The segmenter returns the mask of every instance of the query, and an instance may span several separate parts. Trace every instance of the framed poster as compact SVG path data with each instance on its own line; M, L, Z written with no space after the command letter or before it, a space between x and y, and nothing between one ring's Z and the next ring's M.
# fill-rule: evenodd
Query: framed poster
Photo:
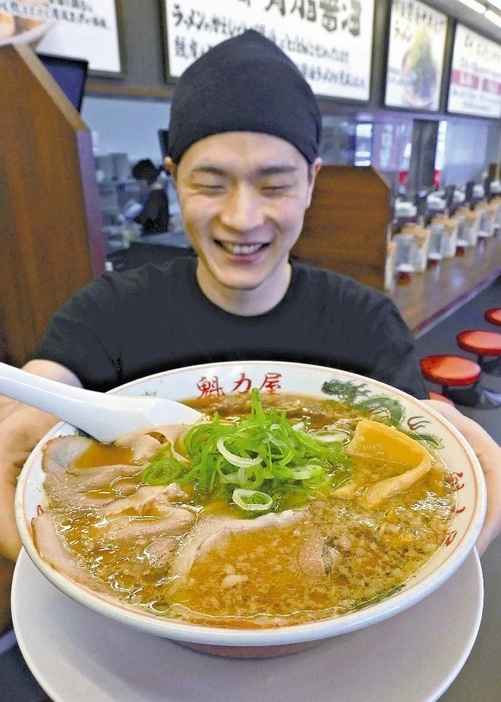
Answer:
M0 43L29 43L38 53L87 61L91 72L107 74L121 74L122 69L116 4L114 0L2 0L0 4L0 26L8 29L0 32Z
M197 58L213 46L248 29L257 30L278 45L299 68L317 95L360 101L369 101L375 0L345 0L341 3L336 0L219 0L216 4L203 0L163 0L167 63L166 73L169 80L177 78Z
M389 37L387 57L385 94L385 106L403 108L414 110L438 111L439 107L444 63L448 20L447 16L416 0L392 0L390 8Z
M501 117L501 45L494 42L458 23L455 30L447 106L447 112L476 116L497 118Z

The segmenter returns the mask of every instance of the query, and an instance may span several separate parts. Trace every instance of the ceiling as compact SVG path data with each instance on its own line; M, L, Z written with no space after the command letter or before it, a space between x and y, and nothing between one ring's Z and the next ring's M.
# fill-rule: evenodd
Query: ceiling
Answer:
M458 0L426 0L427 4L457 19L464 24L484 35L492 39L501 43L501 28L475 11L465 6ZM486 0L478 0L483 4L495 12L501 17L501 10L493 6Z

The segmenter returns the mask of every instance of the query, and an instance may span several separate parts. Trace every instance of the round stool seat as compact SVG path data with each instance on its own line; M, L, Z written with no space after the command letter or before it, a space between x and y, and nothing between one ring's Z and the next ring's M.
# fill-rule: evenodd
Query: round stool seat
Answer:
M477 354L479 356L501 356L501 333L495 332L476 330L470 330L459 333L456 338L458 345L464 350Z
M422 374L428 381L439 384L443 386L465 386L473 384L479 379L481 372L481 368L477 362L459 356L451 355L431 355L420 360L420 365Z
M486 310L484 314L484 318L489 322L497 326L501 326L501 307L499 308L493 308Z
M447 397L439 393L430 390L429 393L429 399L440 401L453 405L455 405L453 401Z

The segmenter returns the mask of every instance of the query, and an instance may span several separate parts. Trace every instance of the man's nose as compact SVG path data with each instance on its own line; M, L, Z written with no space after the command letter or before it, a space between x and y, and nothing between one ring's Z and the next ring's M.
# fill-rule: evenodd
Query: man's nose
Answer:
M222 206L221 219L224 225L230 228L240 231L246 231L257 227L261 225L263 220L262 204L258 193L251 187L247 185L239 185L232 188L225 198Z

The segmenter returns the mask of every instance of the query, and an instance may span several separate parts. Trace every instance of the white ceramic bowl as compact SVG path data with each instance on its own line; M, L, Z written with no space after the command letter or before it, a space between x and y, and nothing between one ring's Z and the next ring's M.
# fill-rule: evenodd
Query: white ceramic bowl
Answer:
M16 518L23 545L33 562L46 578L70 598L91 609L129 626L211 653L241 657L267 657L301 650L325 639L370 625L397 614L426 597L451 577L473 548L483 522L486 506L486 491L482 470L474 453L459 433L439 414L427 405L400 391L383 384L352 373L316 366L279 362L261 362L255 361L193 366L154 375L128 384L114 391L135 395L151 393L177 400L198 397L204 393L227 393L249 391L252 386L267 391L307 394L324 398L350 396L352 402L370 403L377 397L385 396L402 427L416 432L436 436L444 447L437 451L445 463L453 471L457 488L457 507L454 522L443 545L430 560L398 593L371 606L333 618L287 627L243 630L198 625L165 619L134 609L90 591L55 570L41 559L32 541L31 521L44 499L44 475L41 465L41 449L50 438L75 432L69 424L60 423L40 441L23 468L16 493ZM327 381L336 395L325 394L323 387Z

